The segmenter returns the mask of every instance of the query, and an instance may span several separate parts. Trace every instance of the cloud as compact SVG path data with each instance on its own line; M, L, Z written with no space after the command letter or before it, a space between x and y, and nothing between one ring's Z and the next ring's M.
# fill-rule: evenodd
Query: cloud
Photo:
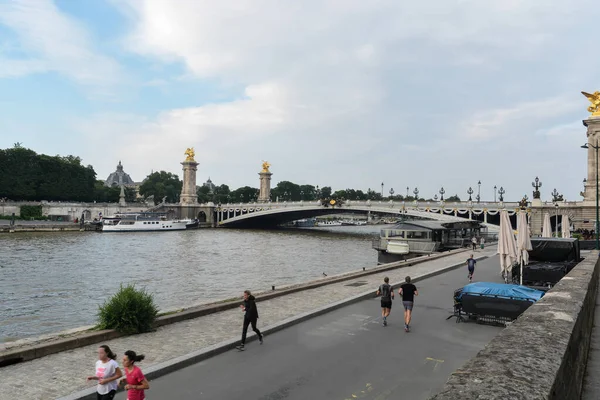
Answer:
M115 61L108 57L94 51L93 41L84 26L58 9L52 1L20 0L8 0L0 3L0 24L10 28L15 35L20 46L20 51L29 57L24 59L5 59L0 70L0 76L12 77L34 73L50 71L57 72L70 78L83 85L92 86L97 90L104 91L107 85L114 85L119 79L120 67Z

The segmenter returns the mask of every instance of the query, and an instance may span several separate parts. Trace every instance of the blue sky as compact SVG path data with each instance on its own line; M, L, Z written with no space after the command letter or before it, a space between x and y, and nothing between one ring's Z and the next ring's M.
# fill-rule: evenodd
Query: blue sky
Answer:
M80 155L104 179L121 159L127 172L139 182L152 170L166 170L179 174L186 147L195 147L199 163L198 184L210 176L215 183L257 186L261 160L272 163L273 179L346 188L394 188L397 193L417 186L424 197L431 197L443 185L447 193L466 197L466 189L482 181L482 198L493 199L493 185L505 187L509 200L531 193L531 181L539 175L545 200L556 187L569 200L578 200L586 170L586 152L578 147L587 140L581 120L588 118L587 101L579 92L600 90L600 60L593 51L598 42L592 28L600 16L597 6L590 0L505 1L501 2L432 0L422 4L407 1L309 0L297 3L262 0L168 2L163 0L0 1L0 148L19 142L41 153Z

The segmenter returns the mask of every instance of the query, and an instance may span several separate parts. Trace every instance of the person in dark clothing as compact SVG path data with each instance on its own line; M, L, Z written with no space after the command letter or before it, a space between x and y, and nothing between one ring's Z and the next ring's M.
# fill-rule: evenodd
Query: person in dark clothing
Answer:
M389 278L385 276L384 283L378 289L376 295L379 296L381 295L381 304L383 321L383 325L387 327L387 318L390 314L392 306L392 299L394 298L394 294L393 289L391 285L389 285Z
M405 279L405 283L400 286L399 293L402 297L404 307L405 327L405 331L409 333L413 306L414 302L414 296L418 296L418 291L415 285L411 283L411 279L408 275Z
M244 350L248 327L250 325L252 326L252 330L258 335L260 344L263 344L263 336L256 326L257 320L259 318L255 298L249 290L245 290L243 294L244 302L240 307L244 313L243 329L241 343L240 345L236 347L239 350Z

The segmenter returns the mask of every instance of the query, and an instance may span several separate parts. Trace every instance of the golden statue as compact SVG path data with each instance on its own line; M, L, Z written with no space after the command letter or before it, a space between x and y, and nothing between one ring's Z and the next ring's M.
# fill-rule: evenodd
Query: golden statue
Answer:
M272 165L267 162L268 161L263 161L262 166L262 170L261 172L265 173L269 173L269 167Z
M587 93L582 91L581 93L588 98L588 100L593 104L586 109L593 115L591 116L600 116L600 92L598 91L594 92L593 94Z
M195 158L194 160L195 154L193 146L192 148L187 148L184 154L187 156L185 161L190 161L195 162Z

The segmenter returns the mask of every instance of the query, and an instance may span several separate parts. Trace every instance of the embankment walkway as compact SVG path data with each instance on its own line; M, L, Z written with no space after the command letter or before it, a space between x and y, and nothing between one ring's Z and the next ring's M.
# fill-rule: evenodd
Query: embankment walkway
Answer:
M85 378L93 373L98 343L6 367L0 369L0 399L12 399L16 396L28 400L57 398L93 385L86 382ZM155 332L119 338L107 342L113 351L120 355L125 351L130 349L146 355L143 366L146 368L189 353L204 348L238 337L241 333L242 314L238 308L221 312L161 327ZM418 264L328 285L262 301L258 304L260 316L259 323L260 328L272 325L287 319L354 296L370 289L375 290L382 281L384 276L389 276L391 282L399 282L407 275L415 277L445 269L449 266L464 262L468 256L469 252L462 252ZM489 256L496 254L496 246L492 245L488 249L475 251L476 257Z

